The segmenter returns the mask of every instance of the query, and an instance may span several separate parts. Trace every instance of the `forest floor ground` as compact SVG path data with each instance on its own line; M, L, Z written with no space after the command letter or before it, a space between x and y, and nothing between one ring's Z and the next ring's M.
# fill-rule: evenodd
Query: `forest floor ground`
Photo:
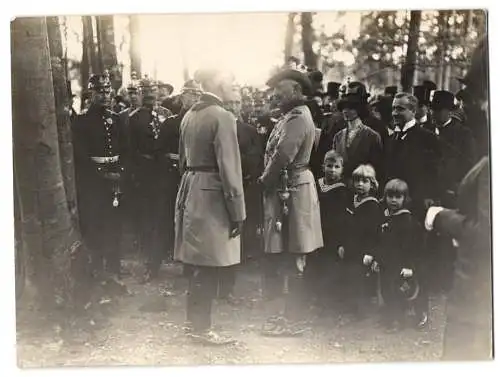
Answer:
M268 338L260 335L260 329L266 318L277 313L282 303L282 298L267 302L260 299L260 277L256 266L250 264L238 273L235 294L245 299L243 306L232 306L226 303L216 302L214 306L213 323L239 342L233 346L209 347L193 343L184 333L186 280L175 265L163 265L158 281L141 285L142 264L133 260L126 260L126 266L133 274L123 280L130 293L109 298L101 297L99 315L91 318L87 327L67 333L53 326L48 326L29 304L17 308L17 359L19 368L74 366L153 366L231 364L268 364L412 361L439 361L442 349L442 340L445 318L444 314L445 298L441 296L430 299L430 325L426 330L406 329L398 333L387 334L378 323L377 307L373 304L373 313L361 321L352 321L333 311L326 313L312 313L311 329L300 337L290 338ZM29 288L26 294L29 302Z

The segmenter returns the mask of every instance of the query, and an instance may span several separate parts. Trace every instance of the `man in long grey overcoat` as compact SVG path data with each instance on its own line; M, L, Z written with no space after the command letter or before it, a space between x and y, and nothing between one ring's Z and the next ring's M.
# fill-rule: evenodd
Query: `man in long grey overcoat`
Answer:
M306 75L296 70L285 70L272 77L267 84L274 89L279 99L283 116L273 130L267 143L265 154L265 169L259 180L262 184L264 191L264 224L265 252L269 254L265 275L266 279L265 288L269 295L269 277L278 271L283 271L288 286L287 305L291 312L285 312L285 318L268 323L266 332L285 334L294 326L288 323L294 311L292 303L297 303L297 294L300 290L300 279L305 263L305 256L323 246L319 202L314 177L308 166L315 139L315 128L311 114L304 100L304 96L310 89L310 81ZM288 215L283 210L283 191L284 187L289 187L289 197L286 201ZM287 183L284 180L285 170L288 177Z
M187 330L192 338L212 344L224 344L231 341L211 330L211 308L213 299L216 295L219 276L222 268L240 264L240 235L243 222L246 217L240 154L238 144L235 117L223 108L223 101L231 94L233 78L216 70L200 70L195 76L195 80L201 83L204 93L199 101L186 113L181 124L179 150L179 166L183 175L177 196L175 221L176 237L174 258L183 263L189 277L189 288L187 300Z

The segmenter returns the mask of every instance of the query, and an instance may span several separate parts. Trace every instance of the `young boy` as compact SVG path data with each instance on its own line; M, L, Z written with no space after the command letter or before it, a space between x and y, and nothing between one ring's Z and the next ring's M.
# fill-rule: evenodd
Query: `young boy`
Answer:
M331 291L340 285L335 283L335 279L338 275L339 255L343 255L344 244L347 231L348 216L347 209L349 202L349 192L343 180L343 159L337 152L331 150L325 154L323 166L324 177L320 178L317 183L320 206L321 219L324 247L308 257L306 277L309 283L310 291L316 300L325 305L333 300L335 293Z
M408 303L405 291L410 289L409 282L415 281L415 275L418 270L417 266L419 255L422 249L421 234L418 224L408 209L410 200L408 184L400 179L393 179L386 184L384 192L385 220L381 227L380 243L374 257L379 267L382 294L385 305L383 312L383 323L389 332L395 332L401 328Z
M370 255L373 260L373 253L379 241L379 231L382 215L378 199L375 197L378 190L378 183L375 170L371 165L360 165L353 171L354 196L350 210L351 216L350 220L347 244L344 257L346 274L347 272L349 280L345 286L346 293L346 297L351 300L351 306L354 314L359 320L365 316L363 310L364 304L368 299L368 291L366 286L367 282L365 278L366 273L366 269L369 264L366 260Z

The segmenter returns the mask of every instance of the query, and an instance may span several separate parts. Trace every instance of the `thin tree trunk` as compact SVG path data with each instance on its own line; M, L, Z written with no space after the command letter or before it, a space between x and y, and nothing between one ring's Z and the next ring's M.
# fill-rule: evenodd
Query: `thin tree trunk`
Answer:
M414 81L418 46L418 42L421 19L421 11L411 11L410 21L409 26L408 38L407 51L405 61L402 68L401 77L401 86L403 92L410 92Z
M75 178L72 139L71 124L69 111L71 107L71 99L69 96L68 83L66 75L66 63L62 57L63 53L61 35L58 17L46 17L49 46L49 50L51 59L52 75L54 91L60 157L61 169L68 206L72 217L73 225L77 228L78 222Z
M96 31L95 29L96 34L96 38L97 60L97 71L101 73L103 73L105 69L105 66L103 62L102 43L101 37L102 37L101 29L100 25L99 18L100 17L96 16Z
M74 281L71 271L72 253L82 245L72 223L64 186L59 149L55 101L46 20L44 16L32 18L16 18L11 24L11 37L13 125L14 162L20 197L21 217L24 221L22 228L22 238L34 267L34 281L42 307L51 308L56 304L72 308Z
M92 41L89 35L89 25L88 21L85 16L82 16L82 27L83 31L82 46L82 58L80 70L81 72L81 85L83 89L87 88L89 78L90 78L91 69L91 65L89 53L90 50L89 45ZM83 109L84 105L84 101L82 101L81 110Z
M445 32L446 28L446 24L448 20L447 17L447 11L441 10L438 13L438 29L439 27L438 36L436 56L438 60L438 68L436 73L437 77L436 84L438 88L442 88L443 86L444 59L446 50Z
M140 50L139 35L140 31L139 20L138 16L129 16L130 43L131 70L132 72L136 71L138 78L142 77L141 67Z
M312 12L305 12L301 14L302 36L302 45L304 56L304 62L307 67L315 70L317 67L317 58L313 50L312 45L314 41L314 33L312 23Z
M287 63L288 59L292 56L293 46L293 38L295 34L296 29L295 25L295 21L296 13L289 13L288 15L288 19L286 31L285 42L284 54L285 64Z

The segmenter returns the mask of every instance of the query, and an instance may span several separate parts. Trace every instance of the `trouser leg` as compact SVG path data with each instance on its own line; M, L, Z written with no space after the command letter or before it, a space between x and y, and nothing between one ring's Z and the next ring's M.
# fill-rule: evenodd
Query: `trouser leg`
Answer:
M187 300L187 320L191 325L194 331L199 332L207 330L211 327L211 317L212 303L217 293L218 267L193 266L190 270L189 285Z

